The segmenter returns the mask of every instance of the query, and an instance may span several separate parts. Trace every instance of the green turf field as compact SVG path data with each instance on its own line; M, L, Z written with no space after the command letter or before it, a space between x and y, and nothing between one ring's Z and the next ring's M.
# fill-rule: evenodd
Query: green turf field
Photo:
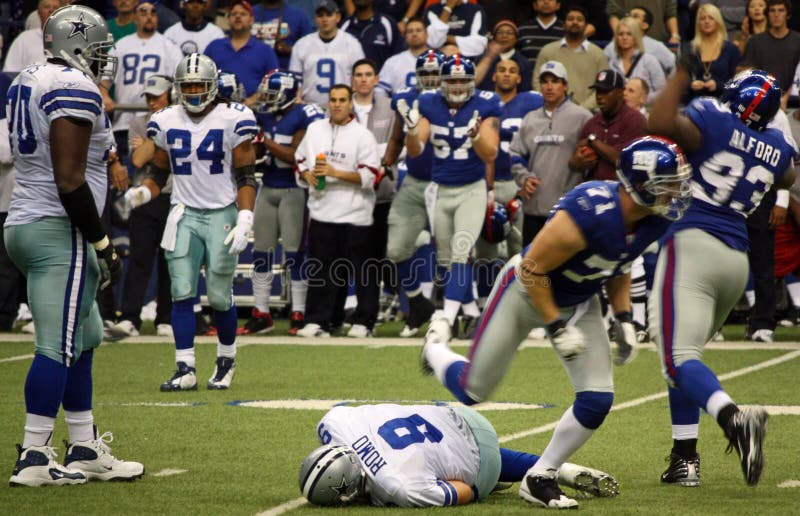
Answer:
M316 444L315 427L324 409L257 408L244 403L261 400L340 400L418 402L448 400L448 393L433 379L419 374L419 339L323 340L319 346L277 336L268 338L240 338L236 377L230 391L208 391L203 388L212 371L216 346L207 337L197 348L199 391L187 393L161 393L157 387L173 373L174 349L170 342L121 342L103 345L95 355L95 418L100 430L114 432L113 452L119 457L141 461L146 465L146 476L140 481L54 488L9 488L4 478L0 491L0 514L254 514L275 509L272 514L338 513L377 513L377 508L319 509L300 503L297 476L300 462ZM658 481L671 445L669 411L655 351L645 349L632 364L616 370L616 407L599 431L570 461L604 470L616 476L622 490L617 498L580 500L582 512L610 514L791 514L800 512L800 416L772 414L767 439L765 472L757 489L745 486L735 453L726 456L723 434L709 417L701 418L702 487L695 489L661 485ZM494 424L504 446L536 453L545 447L553 426L574 396L553 351L543 346L522 349L493 401L542 405L546 407L483 412ZM781 330L779 346L760 347L743 343L707 351L707 362L723 379L723 384L738 403L800 408L800 391L795 384L800 366L800 345L788 340L797 338L797 330ZM14 334L0 342L0 461L9 477L16 455L14 444L21 441L24 421L23 386L33 347L32 342L14 342ZM518 485L477 505L444 509L451 514L516 514L543 510L530 507L517 496ZM63 458L66 427L60 418L54 440ZM741 327L728 327L725 336L741 339ZM395 329L383 327L378 337L389 336Z

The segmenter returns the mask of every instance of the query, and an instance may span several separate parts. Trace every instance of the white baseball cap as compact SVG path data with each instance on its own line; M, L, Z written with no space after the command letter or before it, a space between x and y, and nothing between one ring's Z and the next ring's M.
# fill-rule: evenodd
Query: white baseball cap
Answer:
M557 61L549 61L544 64L540 70L539 76L540 80L542 76L546 74L550 74L566 82L568 81L568 77L566 68L563 64Z
M159 96L170 90L173 85L172 79L163 75L151 75L146 80L142 96L146 95Z

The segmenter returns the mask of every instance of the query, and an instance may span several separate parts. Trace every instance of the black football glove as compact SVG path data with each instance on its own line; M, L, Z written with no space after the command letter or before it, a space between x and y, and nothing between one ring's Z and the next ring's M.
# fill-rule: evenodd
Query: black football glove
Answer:
M123 266L122 260L112 244L110 242L107 246L100 250L96 249L96 253L101 274L99 287L101 290L107 287L112 286L119 282L121 278Z

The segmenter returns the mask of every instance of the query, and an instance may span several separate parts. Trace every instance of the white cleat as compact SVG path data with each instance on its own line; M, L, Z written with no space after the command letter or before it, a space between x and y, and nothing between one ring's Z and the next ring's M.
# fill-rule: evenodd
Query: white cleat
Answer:
M296 334L297 336L315 338L328 338L331 336L329 332L322 329L320 325L315 323L306 323L302 328L298 330Z
M9 481L10 486L56 486L82 484L86 483L87 478L83 473L64 466L55 461L57 455L51 446L32 446L24 449L17 444L18 458Z
M425 337L423 346L420 355L420 363L423 374L428 375L432 375L434 371L426 357L426 350L431 346L442 345L446 346L451 337L451 328L447 319L443 318L432 320Z
M144 473L144 466L138 462L120 460L113 456L107 444L113 442L113 436L112 432L106 432L98 437L96 426L94 429L95 439L87 441L81 441L73 443L69 446L64 462L65 466L74 471L82 473L89 480L112 481L130 481L142 477Z
M159 389L163 392L193 390L197 389L196 367L190 367L184 362L177 362L176 367L176 371L171 378L162 384Z
M373 336L373 332L367 326L360 324L353 324L347 333L347 337L354 338L368 338Z
M224 390L229 388L235 373L235 359L226 357L217 357L215 369L214 373L208 381L207 388L210 390Z
M558 475L558 482L560 485L570 487L582 493L599 497L611 497L619 495L619 484L610 474L591 468L569 463L564 463L559 470Z

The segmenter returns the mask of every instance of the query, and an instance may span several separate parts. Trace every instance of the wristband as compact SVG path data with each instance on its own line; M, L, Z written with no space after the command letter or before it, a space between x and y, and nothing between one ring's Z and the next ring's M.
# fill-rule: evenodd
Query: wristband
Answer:
M453 9L447 5L446 4L443 8L443 11L445 11L451 14L452 14Z
M406 24L410 21L410 18L406 16L401 19L402 24L403 23L407 23Z
M559 331L566 327L566 323L560 316L546 326L546 330L548 335L552 337Z
M783 208L788 208L789 205L790 193L788 189L778 189L776 195L775 206Z
M632 313L629 311L620 311L616 312L614 316L617 321L621 323L633 323Z
M109 236L104 236L101 240L93 243L92 244L96 251L101 251L103 250L110 245L110 241L108 237Z

